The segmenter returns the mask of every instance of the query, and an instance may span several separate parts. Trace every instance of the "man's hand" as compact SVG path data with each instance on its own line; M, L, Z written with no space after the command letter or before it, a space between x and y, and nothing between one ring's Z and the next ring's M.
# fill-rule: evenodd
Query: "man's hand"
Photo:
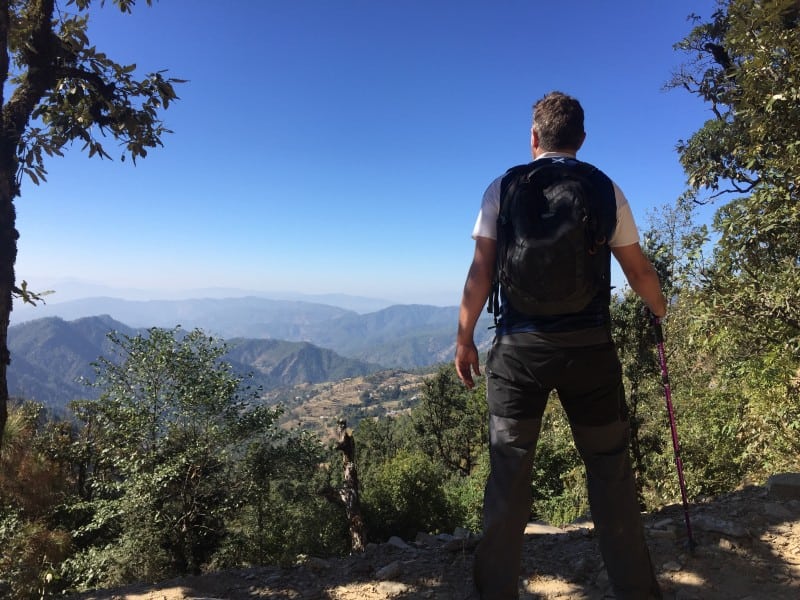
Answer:
M455 365L458 376L468 389L474 388L473 374L480 375L478 351L474 343L474 328L490 294L495 264L496 248L496 240L483 237L477 237L475 241L475 253L467 277L461 301L456 342Z
M479 358L477 349L473 341L469 343L457 343L455 359L455 366L459 379L465 384L468 389L474 388L475 384L473 378L473 374L480 376Z

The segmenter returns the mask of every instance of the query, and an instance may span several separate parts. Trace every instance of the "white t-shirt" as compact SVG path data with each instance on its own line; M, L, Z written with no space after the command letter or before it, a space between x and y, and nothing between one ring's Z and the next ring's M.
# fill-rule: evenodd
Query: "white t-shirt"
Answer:
M499 176L490 184L484 193L480 210L472 234L472 238L483 237L497 240L496 226L499 210L500 193L501 183L503 176ZM619 247L639 243L639 235L629 203L620 188L613 182L616 201L616 212L617 222L615 230L609 241L609 247ZM538 158L545 158L559 156L568 156L557 153L545 153Z

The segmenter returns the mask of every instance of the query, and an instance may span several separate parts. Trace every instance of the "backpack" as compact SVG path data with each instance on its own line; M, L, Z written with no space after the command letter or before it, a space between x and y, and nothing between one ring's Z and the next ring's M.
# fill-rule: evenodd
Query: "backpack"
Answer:
M500 205L497 223L497 261L488 310L494 314L496 322L500 311L499 298L502 289L503 300L519 313L538 316L579 313L605 288L610 295L610 249L607 242L616 224L616 208L611 185L609 180L610 198L597 183L604 179L591 176L596 172L606 179L594 166L572 159L544 159L509 169L501 182Z

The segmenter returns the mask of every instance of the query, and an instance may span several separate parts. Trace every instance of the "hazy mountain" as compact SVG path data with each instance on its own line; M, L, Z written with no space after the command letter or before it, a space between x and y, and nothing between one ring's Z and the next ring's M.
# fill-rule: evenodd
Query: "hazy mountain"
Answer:
M70 320L95 314L106 314L131 327L173 327L179 324L187 329L198 328L228 340L236 338L273 339L310 343L348 357L392 367L408 369L448 361L452 358L458 311L457 307L442 307L422 305L395 305L365 314L331 305L298 301L245 297L244 298L143 301L130 301L111 298L96 298L39 306L34 309L41 316L55 316ZM476 330L476 342L484 348L491 337L489 316L485 313Z
M137 301L106 297L95 297L54 304L46 304L35 307L22 306L13 310L16 324L35 318L56 316L69 321L79 318L103 314L132 327L164 327L171 328L180 325L187 329L199 327L225 337L285 337L280 335L272 335L273 330L279 333L284 331L296 336L307 325L357 313L331 305L289 300L276 300L254 297L228 298L205 298L186 300L159 300ZM250 331L264 332L254 334Z
M111 345L105 336L109 331L115 330L128 335L136 333L133 329L106 316L85 318L70 322L57 318L48 318L10 327L8 333L8 342L12 360L7 372L10 395L40 401L57 410L61 409L72 399L95 397L96 391L81 381L92 381L95 374L90 364L109 351Z
M340 380L345 378L363 375L380 370L382 366L364 361L345 358L329 350L318 347L306 342L293 342L274 340L252 339L235 339L227 341L230 349L225 358L241 373L252 372L256 381L265 389L296 385L300 383L315 383Z
M54 317L35 320L10 327L8 337L12 360L8 373L9 391L11 395L41 402L59 412L73 399L96 397L98 391L81 381L94 379L94 371L91 366L100 356L109 354L110 344L105 334L114 330L126 335L134 335L138 331L105 315L69 321ZM254 384L262 386L265 390L302 383L315 383L370 373L381 369L378 365L339 356L332 351L314 346L308 343L268 340L235 339L227 341L231 349L226 358L241 375L252 374Z
M270 291L220 287L212 287L190 290L164 290L125 288L120 288L67 278L54 280L50 283L52 290L37 290L45 293L46 305L33 306L24 304L15 305L11 320L15 325L32 319L61 316L58 306L77 300L90 311L80 316L89 316L105 313L91 306L93 299L123 298L136 301L147 301L155 299L175 301L198 298L265 298L275 300L285 300L315 304L325 304L361 313L373 312L397 303L390 300L347 294L307 294L296 292Z

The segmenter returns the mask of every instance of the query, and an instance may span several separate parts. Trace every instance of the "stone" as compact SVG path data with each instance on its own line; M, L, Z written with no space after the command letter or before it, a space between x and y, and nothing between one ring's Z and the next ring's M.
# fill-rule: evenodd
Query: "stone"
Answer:
M421 544L427 546L432 546L436 545L437 541L436 537L428 533L422 532L418 532L415 541L417 544Z
M767 482L768 498L775 500L785 500L800 499L800 473L783 473L771 476Z
M747 528L733 522L705 515L702 515L693 520L692 524L706 531L719 533L733 537L750 537L750 533Z
M674 528L672 529L653 529L648 532L648 535L653 538L668 539L677 539L677 534Z
M653 523L651 527L654 529L661 529L661 530L669 528L674 525L674 520L671 518L666 518Z
M401 573L402 569L401 563L399 561L395 561L385 566L380 569L375 573L375 578L383 580L391 579L398 576Z
M720 538L718 544L719 547L724 550L729 551L733 550L734 546L731 541L724 538Z
M395 582L381 581L376 587L379 594L384 598L393 598L405 594L409 588L405 583Z
M524 534L528 535L535 534L561 534L565 533L565 530L542 523L538 522L531 522L527 524Z
M770 517L782 520L788 520L792 518L792 512L781 504L773 502L764 503L763 511L764 509L764 514Z
M307 564L313 571L324 571L330 569L330 562L324 559L317 557L311 557L307 560Z
M411 546L410 546L398 536L393 536L388 539L387 544L400 549L407 550L411 549Z

